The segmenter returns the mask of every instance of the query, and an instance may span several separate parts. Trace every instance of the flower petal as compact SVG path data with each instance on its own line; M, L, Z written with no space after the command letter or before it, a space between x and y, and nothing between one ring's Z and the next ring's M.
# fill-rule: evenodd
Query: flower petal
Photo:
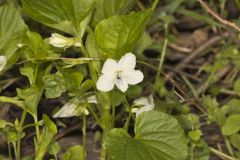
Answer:
M151 105L149 102L148 98L146 97L141 97L135 100L134 101L133 103L137 105L146 106L147 105Z
M117 70L117 62L115 60L111 59L107 59L104 64L101 72L104 74L111 74L116 72Z
M57 113L55 113L53 117L56 118L63 118L77 116L77 105L72 102L70 102L66 103Z
M128 87L128 85L125 79L121 78L123 79L117 79L115 84L116 84L117 87L123 92L127 91Z
M136 57L135 55L131 53L128 53L126 54L119 60L118 65L119 69L122 70L133 70L135 68L136 64Z
M137 70L133 70L129 71L125 71L123 72L123 76L126 80L128 84L134 85L141 82L142 80L143 82L144 77L143 73L141 71Z
M116 80L116 77L113 75L104 75L100 76L97 82L97 89L101 91L106 92L112 90L114 88L114 84Z

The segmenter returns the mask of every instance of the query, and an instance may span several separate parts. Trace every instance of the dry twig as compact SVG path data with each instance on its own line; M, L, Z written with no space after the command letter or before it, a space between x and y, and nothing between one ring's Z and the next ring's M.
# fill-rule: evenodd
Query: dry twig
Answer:
M238 26L234 23L229 21L222 18L216 13L204 2L202 1L204 0L198 0L208 13L211 15L221 23L230 27L238 31L239 33L240 31L240 27Z

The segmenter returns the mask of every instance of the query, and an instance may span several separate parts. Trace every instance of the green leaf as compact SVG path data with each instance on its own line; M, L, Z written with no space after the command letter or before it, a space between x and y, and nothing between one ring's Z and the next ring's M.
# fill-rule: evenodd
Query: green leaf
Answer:
M106 142L106 146L109 157L110 160L163 160L185 160L187 155L187 142L183 130L175 119L167 115L167 114L155 111L151 111L143 113L137 117L134 130L136 135L132 138L125 130L121 129L115 129L111 130L108 137Z
M231 115L227 118L225 123L224 124L221 129L224 136L225 135L227 136L232 135L236 133L240 130L240 114L234 114L236 115Z
M225 115L236 114L240 114L240 106L239 108L240 104L240 100L238 99L234 99L234 98L232 99L225 104L221 109L224 113Z
M113 16L100 22L96 27L95 34L95 41L102 55L107 57L119 59L121 56L128 52L132 52L135 46L142 34L144 30L146 25L146 22L153 10L149 9L148 10L137 13L132 13L128 15L122 16Z
M50 74L46 75L43 77L44 87L46 89L45 94L46 98L54 98L59 97L62 93L66 91L65 83L62 75L60 72L55 73L57 74Z
M29 79L30 84L33 85L35 82L34 74L35 64L31 63L25 63L23 68L20 69L21 74L25 76Z
M32 113L30 114L34 114L36 113L38 104L42 95L42 89L36 86L32 87L31 87L24 90L18 89L17 90L18 95L21 99L25 100L24 102L25 104L26 109L27 107L28 112Z
M49 44L44 42L42 38L39 33L28 31L27 34L26 41L25 39L24 44L21 50L21 53L24 58L29 61L43 60L47 57L48 57L49 48Z
M35 20L40 22L46 25L47 26L69 33L79 33L80 31L80 24L92 11L94 7L95 1L96 0L36 0L38 1L32 0L24 0L22 1L23 5L23 9L25 13Z
M102 20L114 15L120 15L128 13L132 8L135 4L137 0L98 0L96 4L96 10L93 17L93 25L95 26Z
M12 2L11 4L7 4L0 7L0 53L6 55L8 60L8 68L18 60L19 54L17 51L17 44L21 42L27 29L27 27L21 17L19 12Z
M85 158L84 153L85 155L83 147L79 145L76 145L71 147L65 152L63 160L85 160L84 158L84 156Z
M134 86L130 86L126 93L127 96L131 98L135 98L139 96L141 94L142 90L142 88L141 87L137 85L132 85Z
M240 93L240 79L239 79L235 81L234 86L234 91L238 93L239 95Z
M230 141L233 146L239 150L240 150L240 134L235 134L230 137Z
M89 34L86 41L86 47L88 51L90 58L99 58L99 54L96 48L96 47L94 39L94 34ZM95 71L97 71L97 73L100 73L100 66L101 68L100 63L101 65L100 61L93 61L92 63L91 61L93 68L94 66Z
M36 155L35 160L42 160L45 154L48 150L48 149L50 146L50 145L54 139L54 135L55 136L57 132L57 128L53 121L51 121L49 117L47 115L43 115L44 124L44 128L40 138L39 143L37 147L37 151Z
M152 44L152 40L149 34L145 32L144 32L139 40L136 45L135 50L134 48L134 53L142 54L145 49Z
M83 77L82 73L76 70L70 69L61 69L61 72L63 76L64 82L65 80L65 85L67 89L67 90L72 91L78 90L80 87L81 83L83 79Z
M61 147L59 143L55 141L50 145L49 150L48 152L53 155L57 155L61 150Z
M7 122L4 120L0 120L0 129L6 128L5 127Z
M201 140L197 142L194 142L194 144L192 144L193 149L193 153L189 147L189 155L187 159L188 160L209 160L210 152L210 150L208 144L202 140Z
M191 114L183 114L176 116L177 119L184 129L199 129L200 127L200 123L199 116L198 116L195 114L189 113Z

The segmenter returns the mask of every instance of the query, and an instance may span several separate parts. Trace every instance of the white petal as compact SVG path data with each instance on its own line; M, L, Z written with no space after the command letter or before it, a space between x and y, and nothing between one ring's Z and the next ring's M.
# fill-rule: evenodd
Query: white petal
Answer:
M131 53L128 53L126 54L119 60L118 65L119 69L122 70L133 70L135 68L136 64L136 57L135 55Z
M57 113L55 113L53 117L56 118L63 118L75 116L77 115L77 105L72 102L70 102L66 103Z
M111 59L107 59L104 64L101 72L104 74L111 74L116 72L117 70L117 62L115 60Z
M6 56L0 56L0 71L2 71L6 65L7 64L7 60Z
M149 101L147 97L142 97L140 98L139 98L135 100L134 101L133 103L137 105L142 105L143 106L150 105Z
M137 118L141 113L155 109L154 108L154 106L150 105L148 106L142 107L135 111L136 115Z
M134 85L141 82L142 80L143 82L144 77L143 73L141 71L137 70L133 70L129 71L124 71L122 74L123 76L126 80L128 84Z
M105 92L112 90L114 88L114 84L116 80L116 76L114 75L104 75L100 76L97 82L97 89L102 91Z
M117 79L115 85L116 83L116 85L122 92L126 92L128 88L128 85L125 79L121 78L123 79Z

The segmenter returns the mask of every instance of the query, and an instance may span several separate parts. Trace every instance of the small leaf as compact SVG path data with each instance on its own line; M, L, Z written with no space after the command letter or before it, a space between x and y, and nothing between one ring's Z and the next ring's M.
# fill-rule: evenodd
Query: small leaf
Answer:
M135 129L135 135L133 139L125 130L121 129L114 129L110 131L108 138L106 142L107 151L109 155L110 160L127 160L125 159L134 160L185 160L187 155L187 142L183 130L175 119L163 113L155 111L150 111L142 113L136 120Z
M65 85L67 89L67 90L72 91L78 90L80 87L81 83L83 79L83 76L81 72L71 69L61 69L61 73L62 73Z
M49 48L49 44L44 42L40 34L39 34L35 32L28 31L27 34L27 39L23 42L25 43L23 47L21 49L21 53L23 56L23 57L29 61L43 60L47 57L49 56L48 53Z
M65 83L62 75L60 72L55 73L57 74L50 74L46 75L43 77L44 87L46 89L45 94L46 98L54 98L59 97L62 93L66 91Z
M21 74L27 77L31 85L33 85L35 82L34 74L35 64L31 63L25 63L23 68L20 69Z
M201 138L202 134L201 130L193 130L195 131L190 131L189 130L188 135L192 140L197 141Z
M48 152L53 155L57 155L61 150L61 147L58 142L55 141L50 145L49 150Z
M63 160L85 160L84 158L84 156L85 158L84 153L85 155L83 147L79 145L76 145L71 147L65 152Z
M234 98L232 99L225 104L221 109L224 113L225 115L236 114L240 114L240 106L239 108L240 104L240 100L238 99L234 99Z
M224 124L221 129L223 134L227 136L232 135L236 133L240 130L240 114L234 114L236 115L231 115L227 118L225 123Z
M132 52L135 46L142 34L145 28L146 22L152 12L152 10L150 9L145 11L137 13L133 13L128 15L122 16L113 16L100 22L96 27L95 32L95 41L100 50L102 54L103 55L107 57L119 59L120 57L129 52Z
M24 101L24 102L27 109L31 114L35 114L37 110L37 106L39 102L42 95L42 91L40 87L35 86L34 87L28 88L24 90L18 89L17 90L18 96L26 101Z

